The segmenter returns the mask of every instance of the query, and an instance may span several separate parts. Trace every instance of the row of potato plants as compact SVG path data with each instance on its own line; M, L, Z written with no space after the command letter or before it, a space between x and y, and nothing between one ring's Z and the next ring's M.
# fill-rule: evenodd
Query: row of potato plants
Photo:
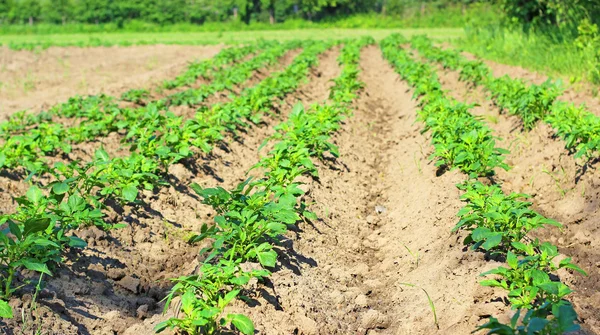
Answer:
M104 95L84 97L75 97L64 103L55 106L48 111L35 115L18 113L0 127L0 135L5 141L0 149L0 167L12 168L16 166L30 167L36 171L36 166L42 165L41 156L63 153L69 154L72 144L84 142L119 131L125 131L133 127L145 127L144 123L137 122L141 119L154 120L158 111L166 111L171 103L170 98L179 94L195 90L191 88L182 92L176 93L166 99L145 102L144 97L150 96L146 89L135 89L124 93L122 99L144 104L144 107L134 108L120 108L114 97ZM292 42L283 45L272 42L262 42L253 48L232 48L237 51L223 51L213 59L191 64L187 71L177 79L166 83L176 82L180 85L200 76L212 78L211 84L201 86L206 93L212 94L242 82L251 75L253 70L265 65L274 63L289 48L295 47L299 44ZM52 122L52 117L63 119L78 118L79 124L72 126L66 126L58 121ZM229 66L232 62L238 61L250 51L255 53L264 48L263 52L247 61ZM224 73L241 81L223 79ZM169 86L175 87L174 83Z
M430 39L425 36L416 36L411 39L411 46L418 50L421 55L430 60L437 62L450 69L460 71L460 79L485 88L491 95L495 103L504 110L521 118L525 129L530 131L540 119L546 122L555 129L555 135L565 140L565 147L574 154L575 158L583 158L587 160L598 158L600 151L600 118L588 110L585 105L576 106L575 104L556 100L562 92L559 81L554 83L549 80L540 85L528 84L522 80L512 78L506 75L501 77L493 76L491 69L480 60L470 60L463 56L457 50L447 50L434 46Z
M294 91L318 62L318 55L333 45L323 42L303 42L304 49L285 70L274 74L253 87L247 89L228 103L201 109L193 119L188 120L168 114L151 130L143 128L129 139L135 150L130 156L110 158L103 149L97 150L93 161L81 166L76 161L68 164L59 163L48 171L54 181L42 186L33 185L24 197L17 198L18 208L15 214L3 215L0 222L8 227L0 234L0 258L2 262L2 283L6 288L0 304L0 311L5 318L13 315L6 301L15 290L12 286L14 274L20 270L25 269L51 275L48 265L59 263L62 250L68 247L84 247L85 243L73 235L73 230L81 226L96 225L104 229L118 228L123 224L111 225L106 223L102 212L106 200L113 199L123 204L137 201L140 187L151 190L165 183L165 173L169 165L193 155L193 148L209 152L212 144L223 139L226 133L259 121L262 113L273 105L275 101Z
M489 334L558 334L579 329L576 312L570 302L564 299L572 290L566 285L557 280L557 270L563 268L586 274L568 258L557 262L558 252L557 247L549 243L531 239L527 236L534 230L545 225L562 226L557 222L547 218L531 209L532 203L527 201L528 195L517 193L505 194L498 184L491 183L488 177L493 176L495 168L510 168L504 161L507 150L496 147L496 138L483 121L469 113L473 106L456 101L445 95L434 68L428 64L417 61L401 47L408 41L399 35L392 35L381 42L382 52L402 78L412 86L420 104L419 118L425 125L423 132L430 132L434 151L430 157L441 168L459 169L469 177L456 186L464 192L460 199L466 204L458 213L459 221L452 231L464 230L469 232L464 242L475 250L482 250L497 259L506 260L508 267L502 266L482 274L494 278L481 281L481 285L502 288L508 292L507 298L512 308L518 310L507 325L492 316L487 322L476 329L487 330Z
M58 118L78 118L79 124L72 126L66 126L60 122L43 121L24 128L21 124L13 123L22 132L17 135L13 132L4 133L6 141L0 148L0 167L10 168L23 167L30 171L42 173L49 169L45 162L45 156L50 155L68 154L71 150L73 144L85 142L115 132L126 132L124 143L130 142L137 132L142 130L152 133L162 123L171 124L168 120L176 117L173 113L167 113L172 97L148 102L143 107L135 108L119 108L111 97L103 96L97 97L93 96L85 98L74 98L63 104L57 105L48 112ZM299 46L300 42L291 42L283 44L270 42L268 46L265 41L260 47L265 48L263 52L247 61L224 68L220 71L213 71L211 84L204 85L199 89L188 89L175 94L185 94L191 91L202 91L205 97L244 82L257 69L264 66L273 64L288 51Z
M83 97L78 96L71 98L66 102L55 106L46 111L36 114L27 113L23 111L13 114L7 121L0 124L0 137L3 141L0 150L0 168L11 169L18 167L24 167L27 171L35 173L48 169L42 156L64 154L70 153L73 144L89 141L101 136L105 136L112 132L125 129L147 114L155 114L156 110L163 110L167 107L162 101L142 108L119 108L116 97L103 95ZM218 73L219 69L247 55L253 49L246 47L225 49L211 59L200 62L192 63L184 73L175 80L166 82L165 86L175 87L188 83L192 78L207 77L211 74ZM53 120L54 118L67 119L76 118L80 119L79 125L69 127ZM132 92L149 92L148 90L132 90L123 94L123 100L129 100Z
M249 80L254 72L268 65L273 65L277 63L282 56L292 49L299 48L302 44L299 40L294 40L283 43L279 42L262 42L264 51L248 61L242 62L235 67L231 67L223 71L215 72L209 85L203 85L195 89L193 88L172 94L166 100L166 104L171 105L183 105L194 106L200 103L205 99L219 91L232 90L234 86Z
M84 97L77 96L69 99L66 103L56 105L48 110L40 113L29 113L26 111L22 111L12 114L8 121L0 123L0 137L5 139L11 135L16 135L21 134L26 131L32 126L52 120L53 117L74 117L79 115L86 116L86 113L90 113L90 116L97 115L101 112L106 112L111 108L115 108L118 106L113 102L118 99L101 93L101 95ZM191 62L183 73L172 80L167 80L163 82L162 87L166 89L174 89L193 84L197 79L202 77L209 80L214 73L219 71L240 60L252 53L256 53L269 43L264 41L252 46L248 46L225 48L213 57L205 60ZM135 95L147 95L148 91L144 89L134 89L123 94L122 99L128 101L132 101L137 100Z
M318 177L318 172L312 160L323 158L326 152L338 158L338 149L330 140L330 135L339 129L341 121L350 111L350 106L362 84L358 79L360 50L365 46L374 42L372 37L346 41L338 59L342 70L330 92L329 102L305 108L300 102L294 107L289 119L276 127L276 133L266 140L263 146L273 141L272 149L251 169L260 169L263 175L258 179L249 178L231 190L220 188L203 188L196 184L190 185L203 199L204 203L213 207L217 214L212 225L203 224L199 234L191 238L191 243L209 240L211 245L199 251L203 260L195 274L172 279L175 284L166 300L165 311L170 307L173 297L181 297L177 316L157 325L156 331L160 332L167 328L177 328L188 334L212 334L225 327L232 327L245 334L255 334L254 323L246 315L226 313L226 306L235 299L247 300L247 283L253 278L261 280L271 274L270 270L276 265L278 243L289 225L293 225L302 220L313 220L317 218L301 199L304 194L297 179L301 175ZM244 270L247 263L257 263L261 266L252 270Z

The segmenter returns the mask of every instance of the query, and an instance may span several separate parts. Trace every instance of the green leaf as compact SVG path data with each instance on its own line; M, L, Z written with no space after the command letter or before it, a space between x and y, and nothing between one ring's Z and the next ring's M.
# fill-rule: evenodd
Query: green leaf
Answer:
M525 244L521 242L515 241L510 244L514 247L514 248L523 252L527 255L532 255L534 252L533 247L530 245Z
M580 326L573 323L577 320L577 315L575 311L571 305L564 305L559 307L558 321L562 330L570 332L571 331L579 330Z
M26 197L32 202L36 204L38 204L41 199L43 198L43 194L40 188L36 186L31 186L26 193Z
M299 102L295 104L292 111L292 115L296 115L302 113L304 111L304 107L302 103L300 102Z
M124 199L130 202L132 202L136 200L138 194L138 190L136 186L132 184L127 184L122 190L122 194Z
M22 239L22 235L21 230L17 224L16 224L11 220L9 220L8 223L10 232L18 238L19 240Z
M535 317L529 321L528 326L528 330L530 334L534 334L539 332L543 330L547 325L550 321L548 320Z
M503 287L502 283L496 280L491 279L489 280L484 280L480 281L480 285L484 286L497 287Z
M68 192L69 188L68 184L64 182L59 182L61 183L55 183L52 187L52 189L53 193L59 195Z
M561 268L567 268L576 271L585 276L587 276L587 274L583 269L576 265L572 263L571 262L571 258L567 258L560 261L559 266Z
M95 150L95 158L101 161L105 162L110 160L108 153L102 148Z
M48 274L46 275L52 276L52 274L49 270L46 264L41 263L37 262L33 262L26 260L22 260L23 265L28 269L34 271L41 273Z
M511 268L516 269L518 265L518 260L517 256L513 253L512 252L508 252L507 257L507 263Z
M229 281L230 283L235 285L240 286L246 285L249 281L250 278L249 277L245 275L240 275L242 276L236 277L234 278Z
M83 240L82 239L75 236L70 236L69 239L69 246L73 248L78 248L82 249L86 247L87 245L87 243Z
M237 290L233 290L229 292L224 296L220 302L220 307L224 308L227 305L240 293L240 290L238 288Z
M60 246L58 244L43 237L39 237L35 239L34 239L32 243L35 245L44 247L48 247L51 246L58 249Z
M486 249L484 250L489 250L497 246L501 243L502 239L502 235L501 233L497 233L491 236L486 239L485 243L482 244L482 248Z
M0 300L0 318L5 319L9 319L14 317L12 309L8 302L4 301L5 300Z
M43 231L47 229L50 223L50 218L35 218L25 221L24 225L23 236L27 236L31 234Z
M246 316L242 314L229 314L227 318L230 319L232 324L242 333L247 335L251 335L254 334L255 329L252 321Z
M122 229L127 227L129 226L125 223L121 223L119 224L115 224L111 226L110 225L110 229Z
M273 250L265 251L267 252L262 251L258 251L257 254L260 264L266 267L274 267L276 264L277 257L277 253Z
M165 329L169 327L169 320L162 322L156 325L154 329L155 333L160 333L165 330Z
M189 187L199 195L202 195L203 188L199 185L196 183L191 183Z
M303 212L303 216L307 219L313 221L319 220L318 219L318 217L314 212L306 210L306 211Z

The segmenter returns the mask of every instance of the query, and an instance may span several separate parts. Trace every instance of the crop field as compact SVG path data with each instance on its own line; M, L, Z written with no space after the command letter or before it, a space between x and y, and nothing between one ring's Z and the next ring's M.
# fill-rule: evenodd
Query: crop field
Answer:
M69 41L45 50L25 50L39 42L1 49L0 129L0 334L419 334L600 334L600 100L563 82L523 69L481 59L424 35L381 30L377 36L295 36L287 31L286 38L224 45L146 45L79 48Z

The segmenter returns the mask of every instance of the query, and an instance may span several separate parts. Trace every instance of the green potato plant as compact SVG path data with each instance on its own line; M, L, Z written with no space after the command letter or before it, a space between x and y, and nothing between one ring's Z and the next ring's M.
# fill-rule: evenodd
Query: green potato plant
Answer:
M132 89L125 92L121 95L121 100L126 101L132 102L141 105L145 105L145 101L150 98L150 93L151 92L146 89Z
M310 158L322 158L327 151L337 155L328 139L331 133L338 129L343 115L349 114L349 97L361 86L357 79L356 70L360 48L373 42L372 38L347 41L341 52L342 72L330 94L332 100L331 104L314 105L305 110L301 104L296 105L288 121L281 124L270 140L276 140L274 147L254 168L261 168L264 176L256 180L248 179L230 191L220 188L203 188L196 184L190 185L203 199L204 203L213 207L217 213L212 226L204 223L199 234L190 239L191 244L212 239L212 244L200 251L205 259L198 274L174 279L176 284L167 299L167 306L174 296L181 296L182 302L179 308L180 317L172 318L158 325L156 330L161 331L167 328L177 328L191 334L203 333L211 334L230 324L242 333L251 335L255 330L251 320L240 314L224 314L225 306L240 295L241 289L253 276L260 279L271 274L267 269L276 266L277 256L274 246L288 227L301 219L313 219L317 217L298 200L304 193L293 180L303 174L316 176L316 170ZM295 88L299 80L298 73L305 74L317 61L316 55L332 45L316 41L291 64L293 71L284 71L277 81L265 81L264 86L250 92L270 91L270 96L279 97ZM248 110L265 111L269 99L255 100L253 93L247 101L251 104L241 112L248 119ZM238 270L241 263L258 261L263 268L249 273Z
M528 84L520 80L505 76L497 78L493 76L490 68L480 60L469 60L452 50L438 48L425 36L414 36L411 40L411 46L427 59L434 62L441 63L447 68L460 71L460 80L469 82L475 85L485 87L491 95L497 105L510 113L521 117L524 129L529 130L533 128L539 120L545 121L555 129L556 135L565 141L565 147L573 152L576 158L584 158L588 161L598 157L600 138L600 118L592 113L584 106L578 106L555 99L562 93L560 82L553 83L549 80L540 85Z
M457 214L460 220L452 231L462 229L469 230L470 234L465 241L466 244L473 244L472 248L476 249L480 247L487 251L492 250L500 250L504 251L511 250L515 242L520 242L531 230L547 225L562 227L560 223L544 217L530 208L532 203L519 200L530 196L523 194L513 193L506 196L498 185L487 186L478 181L469 181L457 186L466 192L460 198L467 203Z
M533 230L547 224L561 227L558 222L546 218L530 209L531 203L519 200L528 196L524 194L505 195L499 186L483 184L479 179L493 175L493 168L510 168L503 161L503 155L509 152L494 145L494 137L489 129L469 113L470 106L455 102L445 97L433 68L415 60L401 48L406 41L402 36L392 35L380 42L383 53L401 76L413 87L420 106L419 119L425 123L425 131L431 131L434 151L430 159L437 159L436 164L460 168L470 178L456 187L465 192L461 199L467 203L458 213L460 220L453 230L465 229L470 232L465 241L476 249L480 248L506 257L509 267L500 267L482 275L495 275L502 278L482 281L481 285L505 288L508 292L508 299L513 307L519 310L508 326L491 317L486 324L479 326L476 331L487 329L489 334L561 334L565 331L578 329L576 313L565 298L571 291L567 285L552 279L553 272L560 268L566 268L586 274L568 258L555 265L552 261L558 254L557 248L548 243L527 242L526 236ZM558 93L549 82L539 86L526 86L507 77L494 79L481 63L471 63L460 76L485 85L498 85L496 102L523 116L525 127L530 128L540 119L551 118L547 113ZM427 58L442 62L449 68L461 67L465 61L455 53L446 52L433 46L424 36L412 39L412 46L418 49ZM520 317L520 308L526 309L525 315Z

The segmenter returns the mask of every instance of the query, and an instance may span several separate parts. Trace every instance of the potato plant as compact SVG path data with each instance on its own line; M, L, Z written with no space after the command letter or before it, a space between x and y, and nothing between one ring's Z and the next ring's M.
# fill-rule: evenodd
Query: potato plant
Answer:
M503 324L493 317L476 330L488 330L488 334L558 334L579 329L576 312L566 298L571 291L567 285L556 280L556 269L565 268L586 274L568 258L555 265L552 261L558 254L557 248L549 243L529 242L527 238L528 233L544 225L562 226L557 222L547 218L530 209L531 203L519 200L530 197L525 194L504 194L498 185L480 183L479 178L492 175L495 168L510 168L504 162L503 156L508 151L495 147L492 132L479 120L469 113L470 106L447 99L432 67L416 61L400 46L407 41L400 35L392 35L381 42L382 52L399 73L413 88L420 104L419 119L426 124L423 132L430 131L434 148L431 159L437 159L436 164L459 168L468 176L468 180L456 186L465 192L461 198L466 204L458 213L460 220L452 231L462 229L470 232L464 243L475 249L479 248L505 258L509 267L499 267L482 275L494 275L501 279L487 279L480 283L485 286L492 286L506 289L511 306L518 310L509 325ZM543 85L530 88L504 78L500 80L519 88L505 90L508 105L516 98L517 107L524 116L525 124L531 126L538 120L546 117L546 112L556 97L557 92ZM413 39L412 46L424 50L425 57L444 62L445 66L451 67L459 66L460 60L455 53L444 53L439 49L432 49L431 42L421 37ZM471 78L484 78L486 71L478 64L467 75ZM526 311L521 318L521 309ZM522 90L528 91L524 96Z
M461 229L470 231L465 244L472 244L473 249L481 248L488 251L492 250L511 251L515 243L522 241L529 232L545 225L550 225L558 227L563 227L560 223L544 217L530 208L532 203L519 200L530 196L523 194L512 193L506 196L498 185L489 186L477 181L470 180L458 187L466 192L460 197L466 204L456 215L461 219L452 231Z
M13 312L7 302L13 292L20 287L13 287L14 275L23 268L51 276L50 266L61 261L61 255L65 248L73 247L84 248L86 243L71 232L83 226L95 225L103 229L121 228L123 224L109 225L104 220L103 201L109 198L117 199L123 203L136 201L139 188L151 189L162 183L161 171L174 161L172 157L166 158L164 147L167 143L179 150L179 154L187 157L179 143L189 143L186 138L181 139L173 129L185 129L182 119L168 113L160 113L167 108L161 103L148 103L142 108L120 109L110 96L101 95L89 97L76 97L45 112L37 115L18 113L2 125L0 132L5 141L0 152L1 168L24 167L34 174L50 176L52 182L45 186L46 192L36 185L32 186L24 197L15 198L18 204L17 212L0 216L0 223L7 228L0 232L0 274L4 292L0 298L0 317L13 318ZM97 150L94 161L84 164L75 161L68 164L60 163L50 167L42 156L70 152L70 143L78 143L116 131L130 128L126 141L139 143L145 133L138 132L140 120L146 120L141 124L151 131L162 130L164 142L150 153L147 149L122 158L110 158L104 150ZM82 119L79 125L70 127L52 121L53 117ZM144 91L131 91L123 98L130 99L144 95ZM231 316L231 322L243 324L243 316ZM232 61L244 55L232 54L226 58ZM227 64L224 58L220 66Z
M600 118L588 110L583 106L575 106L574 104L557 101L552 107L552 112L545 117L545 121L553 127L556 131L556 135L564 140L566 148L573 152L575 158L583 158L587 160L591 160L599 157L600 151Z
M283 56L288 50L301 46L300 41L291 41L283 44L276 42L262 42L261 46L262 52L248 60L227 68L222 71L215 72L210 83L197 88L192 88L172 94L166 98L168 104L175 105L182 105L195 106L211 95L219 91L230 90L236 85L240 84L249 79L255 71L265 66L275 64L279 58Z
M202 77L210 79L212 72L216 69L220 69L242 59L248 55L257 51L256 46L247 46L228 48L224 49L214 57L206 60L193 62L189 65L186 71L172 80L165 81L162 86L167 89L172 89L193 84L198 78Z
M460 71L460 79L486 88L498 106L512 114L517 115L521 118L525 129L530 131L540 120L546 122L555 129L556 135L565 141L565 147L574 153L575 158L583 158L588 161L598 157L598 152L600 148L600 118L589 111L584 105L578 106L555 99L562 93L559 82L552 83L549 80L540 85L528 84L520 80L505 76L497 78L492 75L491 69L480 60L468 60L455 51L442 49L434 46L426 36L416 36L411 39L411 46L418 50L421 55L432 61L440 63L450 69Z
M278 126L277 131L270 139L277 141L273 149L255 166L264 169L263 177L256 180L248 179L230 191L221 188L205 189L196 184L191 187L204 199L204 203L211 205L218 213L212 226L205 224L198 235L190 239L192 243L207 239L213 240L211 246L201 251L205 259L198 274L174 279L176 284L167 300L167 307L174 295L182 297L180 312L183 318L172 318L158 325L156 329L159 333L168 327L180 329L190 334L212 334L230 324L243 334L254 334L254 326L251 320L241 314L224 314L225 306L241 293L240 289L253 277L262 278L270 275L268 269L276 266L277 254L275 249L278 239L287 229L287 225L291 225L303 218L308 219L316 217L298 202L303 193L294 180L301 175L317 175L311 159L321 157L328 151L337 156L337 152L327 138L338 128L342 116L349 113L349 97L355 96L361 85L357 77L357 66L360 48L373 42L371 38L345 42L340 59L343 70L331 92L331 102L312 106L306 110L301 104L296 105L288 121ZM312 48L306 49L293 64L297 69L289 72L286 76L294 76L297 71L306 72L308 64L316 64L315 56L331 45L316 41ZM264 268L254 273L244 273L238 266L245 262L257 262ZM277 80L273 85L294 86L286 80ZM263 110L265 105L252 105ZM269 91L274 88L268 85Z
M385 56L394 65L398 72L415 89L414 97L420 98L422 108L419 112L419 120L425 123L424 131L430 131L435 151L429 158L436 159L436 166L442 166L459 169L470 176L489 176L494 174L494 168L509 169L504 162L504 156L509 151L496 147L496 138L492 134L491 130L469 112L472 107L445 97L434 69L426 64L416 62L398 46L404 41L399 37L392 35L395 39L390 38L382 41L382 49Z

